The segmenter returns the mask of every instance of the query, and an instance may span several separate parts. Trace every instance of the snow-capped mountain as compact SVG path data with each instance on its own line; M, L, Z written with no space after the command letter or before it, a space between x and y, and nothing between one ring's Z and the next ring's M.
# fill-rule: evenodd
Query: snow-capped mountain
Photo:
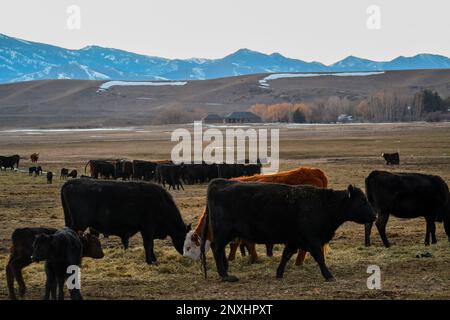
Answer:
M90 46L77 50L70 50L55 46L23 40L0 34L0 83L14 82L45 79L77 79L100 80L191 80L206 79L260 73L295 72L328 72L390 70L450 68L450 59L446 57L432 54L420 54L413 57L400 57L387 62L377 62L350 56L329 66L316 62L309 62L285 57L278 53L274 53L269 55L247 49L241 49L220 59L167 59L159 57L142 55L117 49Z

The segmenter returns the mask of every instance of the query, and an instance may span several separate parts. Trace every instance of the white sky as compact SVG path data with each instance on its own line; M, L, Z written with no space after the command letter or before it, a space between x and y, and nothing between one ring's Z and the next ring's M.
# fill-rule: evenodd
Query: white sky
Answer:
M2 0L0 7L0 33L29 40L48 43L64 47L77 49L91 44L117 48L144 54L173 58L188 58L192 57L217 58L222 57L240 48L248 48L266 53L279 52L283 55L308 61L318 61L328 64L335 62L351 54L357 56L374 60L389 60L399 55L410 56L419 53L434 53L450 56L450 20L448 16L450 9L450 0L409 1L405 0L181 0L20 0L9 1ZM66 10L69 5L78 5L81 9L81 30L69 30L66 24L68 14ZM381 30L369 30L366 25L368 15L365 9L374 4L381 8Z

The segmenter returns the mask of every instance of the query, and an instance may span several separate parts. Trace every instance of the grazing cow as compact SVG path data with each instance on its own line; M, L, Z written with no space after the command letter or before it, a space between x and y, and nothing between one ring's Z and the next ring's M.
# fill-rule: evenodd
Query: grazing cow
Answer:
M426 221L426 226L425 245L429 245L431 235L431 242L436 244L435 227L435 221L444 221L444 226L450 222L450 199L448 186L442 178L438 176L415 173L392 173L384 171L372 171L365 180L366 188L366 193L370 203L378 214L376 225L383 243L385 247L389 247L390 243L386 235L386 227L390 214L400 218L409 218L424 217ZM370 238L372 223L366 225L365 232L365 243L367 247L371 244ZM447 235L450 241L450 230L446 230Z
M177 188L177 190L180 190L180 187L184 190L181 180L183 169L183 164L179 165L171 164L158 164L157 169L158 176L164 188L166 183L169 184L169 191L171 188L173 189Z
M30 159L32 163L37 163L39 158L39 153L34 153L30 155Z
M155 175L158 163L154 162L138 160L133 160L132 163L132 176L133 180L142 180L149 181L153 179Z
M382 153L381 155L385 160L387 165L398 165L400 164L400 160L399 153L397 152L395 153Z
M30 167L29 170L29 176L32 176L34 174L36 176L41 175L43 170L41 166L36 166L38 167Z
M68 277L68 266L81 266L82 252L82 242L76 232L68 228L64 228L50 235L44 234L38 235L34 241L33 246L33 252L30 260L36 262L45 261L46 282L44 300L55 299L64 300L64 286L65 282ZM81 300L82 298L79 288L68 289L72 300Z
M26 292L26 287L21 270L32 263L31 257L33 252L33 243L37 235L42 234L50 235L55 233L58 229L50 228L21 228L14 231L11 238L12 240L11 252L9 261L6 267L6 274L8 290L10 299L17 299L14 290L14 279L19 283L19 292L20 296L24 296ZM90 257L98 259L103 257L103 253L99 239L92 235L87 233L80 235L83 245L83 257Z
M322 170L315 168L300 167L289 171L266 175L257 175L245 177L234 178L233 180L247 182L263 182L282 183L292 185L310 185L322 188L327 188L328 184L328 179ZM184 255L193 259L196 260L200 259L200 236L205 220L207 209L206 207L194 231L186 238L184 248ZM240 244L247 247L250 254L251 263L257 261L257 256L254 244L246 242ZM306 252L300 248L298 254L295 264L300 265L304 262ZM229 260L233 260L240 243L233 243L230 249ZM271 257L271 246L266 243L267 255ZM209 233L207 237L208 242L212 239Z
M114 178L115 174L115 166L111 163L107 161L103 160L89 160L85 166L85 173L86 171L87 166L89 166L90 170L91 177L96 179L101 178L107 179Z
M146 261L149 265L157 260L153 251L153 239L163 239L170 236L176 250L181 254L183 253L183 244L186 234L190 229L190 225L186 226L174 201L169 193L158 185L152 183L138 182L100 181L92 179L79 179L66 182L61 188L61 196L66 226L76 230L82 231L90 227L103 234L120 236L123 243L128 242L128 238L140 231L143 240L146 256Z
M69 173L69 169L65 168L62 168L60 174L60 179L67 179Z
M3 167L6 172L7 167L8 168L10 168L12 170L14 170L15 166L18 170L19 166L20 156L18 155L14 155L12 156L0 156L0 169Z
M211 246L219 275L223 281L238 281L236 277L228 275L228 264L225 254L225 247L233 238L237 237L257 243L285 244L281 260L276 275L282 279L286 263L299 248L309 252L318 264L322 274L327 282L335 279L326 266L322 249L333 237L335 232L340 225L347 221L363 224L375 221L375 215L364 193L360 189L350 185L347 190L337 191L330 189L323 189L310 186L292 186L283 184L263 183L245 183L222 179L216 179L209 183L207 194L207 222L203 225L201 248L202 260L206 277L205 241L210 227L213 236Z
M47 182L48 184L52 184L53 177L53 173L49 171L46 176Z
M69 174L68 173L67 177L71 178L75 178L73 179L77 178L78 174L77 170L73 169L74 170L71 170Z

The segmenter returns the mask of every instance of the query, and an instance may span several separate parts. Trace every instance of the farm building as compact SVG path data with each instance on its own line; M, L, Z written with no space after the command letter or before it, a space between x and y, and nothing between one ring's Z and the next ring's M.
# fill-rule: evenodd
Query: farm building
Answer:
M243 112L233 112L229 114L224 117L224 122L227 123L256 123L261 122L261 118L252 112L245 111Z
M205 123L222 123L224 122L224 118L221 116L217 114L209 114L201 120Z

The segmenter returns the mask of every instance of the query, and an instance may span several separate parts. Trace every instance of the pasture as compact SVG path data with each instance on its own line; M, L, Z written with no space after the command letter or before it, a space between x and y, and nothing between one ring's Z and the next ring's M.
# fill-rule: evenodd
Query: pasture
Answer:
M338 281L331 283L325 283L315 262L309 258L301 268L294 266L294 258L288 263L284 279L276 280L275 273L283 246L275 246L273 258L266 257L264 245L257 246L260 262L250 266L248 258L237 255L237 259L230 263L230 274L238 276L241 280L236 283L221 283L217 274L211 251L208 255L208 279L204 280L200 264L178 254L172 246L170 239L155 242L156 264L150 266L145 263L142 240L138 234L131 239L129 249L124 252L117 237L101 238L106 256L100 260L84 258L82 268L82 293L85 299L370 299L450 299L450 246L441 224L437 223L438 244L424 247L425 219L403 220L390 217L386 232L394 245L388 249L383 247L376 228L372 232L373 246L364 247L364 226L348 223L339 228L330 245L332 250L327 256L327 264ZM59 191L63 181L58 178L61 167L76 169L83 175L85 163L90 159L115 158L161 160L170 158L172 126L156 126L114 131L0 132L0 155L19 154L26 157L35 152L40 153L39 163L45 171L53 171L55 175L52 185L47 185L45 176L31 177L25 172L0 171L0 299L7 299L5 269L8 259L11 233L15 228L29 226L63 227L64 223ZM410 123L406 124L377 124L280 126L280 171L301 166L319 167L328 175L330 188L343 189L351 183L363 188L365 177L374 169L438 174L450 184L450 123ZM171 191L186 223L196 224L205 204L206 184L185 186L185 190ZM45 276L42 263L31 265L23 270L28 289L26 299L42 299ZM366 287L367 267L374 264L380 266L382 286L381 290L370 290ZM387 167L380 155L384 152L395 152L400 151L401 166ZM31 160L21 160L20 169L28 170ZM416 258L427 251L432 257Z

